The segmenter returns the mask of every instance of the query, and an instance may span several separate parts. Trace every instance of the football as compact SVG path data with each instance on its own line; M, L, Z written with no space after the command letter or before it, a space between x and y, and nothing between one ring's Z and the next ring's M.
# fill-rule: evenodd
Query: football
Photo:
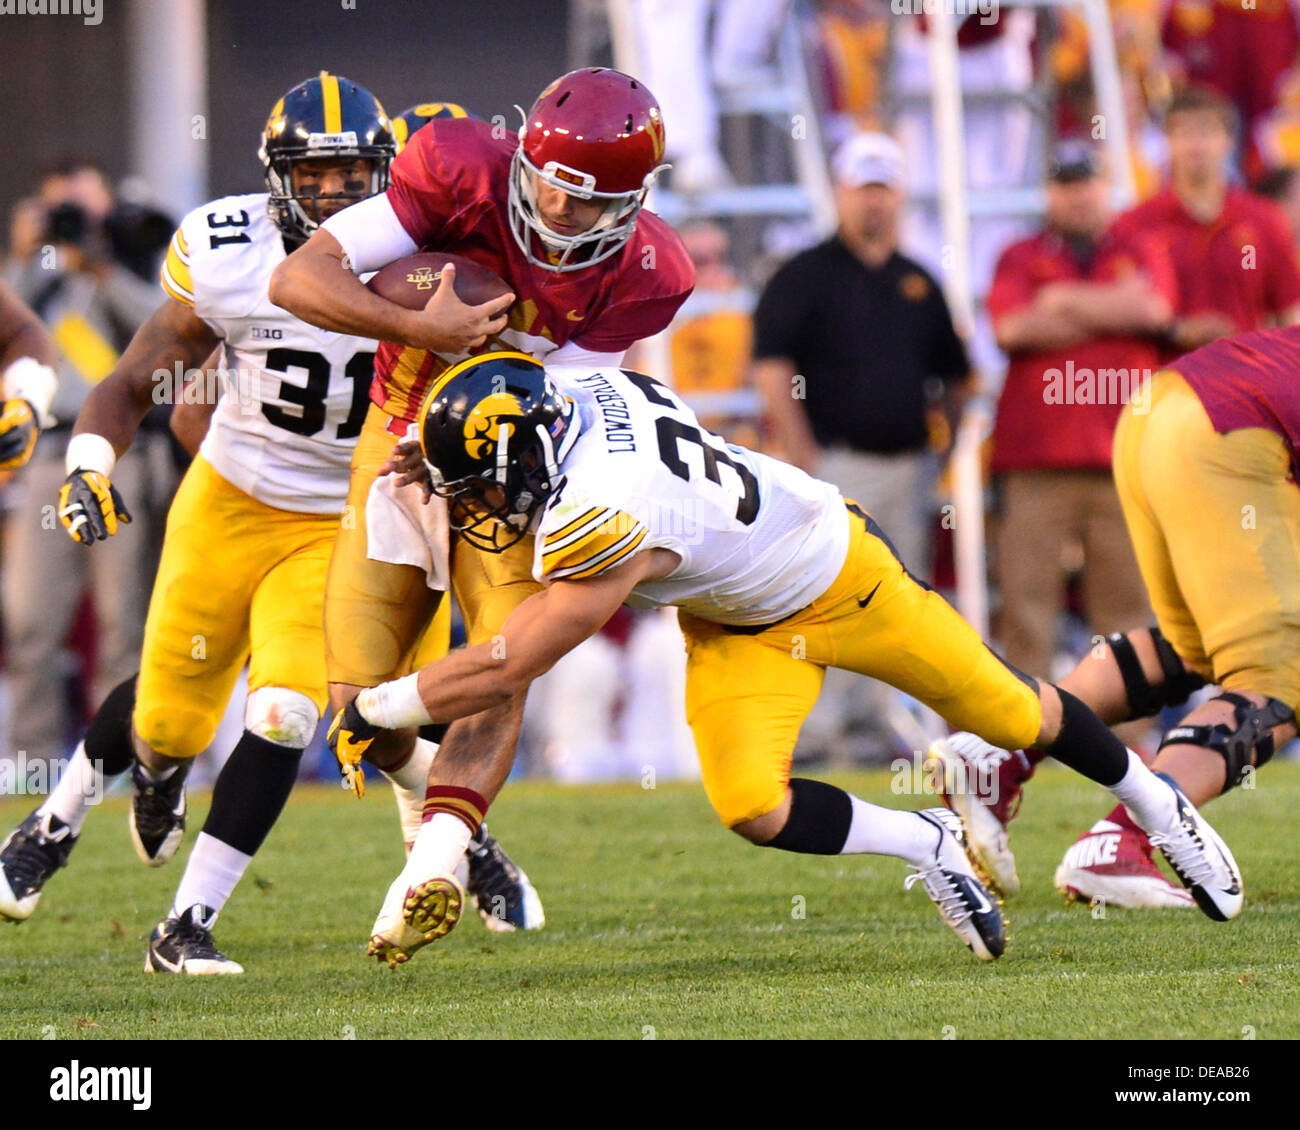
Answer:
M439 285L443 268L449 264L455 267L455 292L462 302L471 305L478 305L511 292L510 286L492 270L464 256L442 252L426 252L416 254L393 262L376 273L367 283L368 287L383 298L409 309L423 309Z

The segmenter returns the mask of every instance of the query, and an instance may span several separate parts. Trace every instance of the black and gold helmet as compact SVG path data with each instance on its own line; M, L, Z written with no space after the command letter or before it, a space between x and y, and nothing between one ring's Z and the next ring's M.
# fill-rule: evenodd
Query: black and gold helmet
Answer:
M258 152L270 194L269 215L286 237L299 242L308 239L322 220L319 207L321 199L344 199L350 204L385 191L389 182L389 165L398 150L391 122L378 99L361 85L323 70L319 75L295 86L276 103L266 123ZM374 163L367 189L328 197L294 195L291 169L295 161L342 158L366 159Z
M418 422L421 447L433 474L433 492L448 500L450 526L470 543L489 552L502 552L524 537L560 483L559 464L578 435L573 422L574 402L554 388L541 364L525 353L503 351L476 355L451 367L437 381L422 407Z
M393 132L396 139L398 153L400 153L415 132L432 120L450 118L469 118L480 120L477 115L471 113L458 104L447 102L423 102L410 107L392 119Z

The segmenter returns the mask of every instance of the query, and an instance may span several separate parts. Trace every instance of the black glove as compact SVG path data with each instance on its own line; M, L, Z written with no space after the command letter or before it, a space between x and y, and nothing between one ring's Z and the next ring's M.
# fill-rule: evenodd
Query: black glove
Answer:
M376 736L381 732L381 728L367 721L361 714L354 699L338 712L328 732L327 743L339 763L343 786L353 791L358 798L364 797L365 788L362 759Z
M78 468L69 475L61 488L59 498L59 516L70 537L87 546L117 533L118 523L129 524L132 520L118 491L102 472Z

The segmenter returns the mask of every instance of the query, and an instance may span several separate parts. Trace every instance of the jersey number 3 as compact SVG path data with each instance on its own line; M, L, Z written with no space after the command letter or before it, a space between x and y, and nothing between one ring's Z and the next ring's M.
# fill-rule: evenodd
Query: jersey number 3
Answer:
M731 469L739 479L743 492L737 504L735 517L743 525L752 525L758 514L760 499L757 479L749 468L726 451L709 443L699 428L673 417L660 415L656 419L656 431L661 461L677 478L690 481L690 466L681 456L680 445L683 441L699 447L702 454L705 477L714 484L722 485L720 467L725 466ZM650 403L679 411L684 408L667 387L648 376L628 370L620 370L636 386Z

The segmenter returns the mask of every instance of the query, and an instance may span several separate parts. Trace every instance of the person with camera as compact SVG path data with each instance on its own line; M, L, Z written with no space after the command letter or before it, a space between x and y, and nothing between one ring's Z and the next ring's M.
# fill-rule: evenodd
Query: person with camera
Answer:
M118 205L104 171L91 161L72 157L47 168L34 195L14 209L4 279L45 324L56 348L58 387L30 462L6 493L6 554L0 591L5 626L7 669L12 703L9 748L24 751L30 762L65 756L78 722L77 707L50 684L64 668L63 651L82 609L78 594L93 593L95 660L89 693L97 701L134 671L141 644L151 578L156 568L166 509L177 478L167 427L167 406L154 409L141 441L121 462L114 478L133 499L132 512L144 535L117 541L92 555L63 535L50 504L65 476L64 457L73 422L91 388L111 370L122 348L157 304L153 287L125 264L139 257L131 247L132 210ZM60 593L58 600L42 599L44 593Z

